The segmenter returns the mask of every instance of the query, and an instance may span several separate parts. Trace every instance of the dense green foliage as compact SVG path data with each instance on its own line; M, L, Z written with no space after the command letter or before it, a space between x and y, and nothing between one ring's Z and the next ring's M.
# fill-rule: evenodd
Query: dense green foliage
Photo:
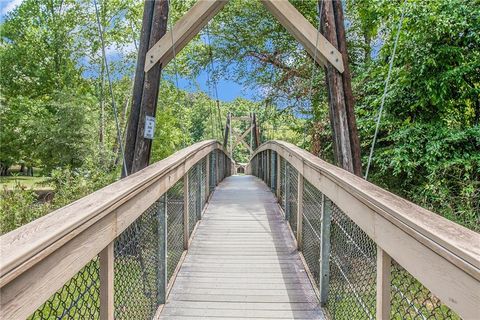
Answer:
M20 188L2 192L1 233L6 232L114 181L119 175L121 160L112 107L92 2L85 0L59 0L45 1L25 0L19 7L6 16L0 27L0 103L0 162L2 175L13 164L41 167L50 180L55 196L51 203L37 203L33 191ZM373 159L369 180L472 229L480 230L480 6L476 0L407 0L392 76ZM152 161L163 159L182 147L204 139L222 139L222 129L228 112L238 116L256 112L262 129L262 138L286 140L313 151L322 158L333 162L331 131L329 121L324 73L274 18L256 1L231 0L222 12L179 55L175 62L168 65L161 83ZM352 71L357 120L362 146L363 161L366 165L403 1L347 0L345 9L350 66ZM118 0L99 0L101 23L104 27L109 63L113 75L114 99L118 107L122 135L125 130L131 100L132 80L136 56L135 42L141 25L142 1ZM255 93L256 101L239 98L229 102L220 101L220 112L213 97L213 86L220 78L235 81ZM210 73L209 92L189 92L175 88L174 73L194 81L205 69ZM293 4L316 26L316 1L291 0ZM195 1L173 0L171 4L171 20L176 21ZM233 152L237 161L248 162L248 151L242 145ZM247 123L236 122L233 129L240 134L248 127Z

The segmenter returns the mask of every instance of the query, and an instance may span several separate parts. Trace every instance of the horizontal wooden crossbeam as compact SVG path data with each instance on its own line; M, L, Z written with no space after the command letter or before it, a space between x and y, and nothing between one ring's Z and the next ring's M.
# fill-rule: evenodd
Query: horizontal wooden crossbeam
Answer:
M343 60L341 53L324 37L315 28L288 0L260 0L261 2L286 29L296 40L300 42L307 52L310 55L320 64L325 66L329 63L342 74L344 70ZM226 4L229 0L199 0L195 4L175 25L172 29L165 34L147 53L144 71L149 71L155 64L159 63L165 65L188 44L188 43Z
M321 34L317 30L288 0L260 0L264 5L278 20L294 38L302 44L305 49L316 61L318 63L325 66L328 63L332 64L340 73L343 73L344 69L343 61L341 53Z
M228 1L229 0L202 0L196 2L194 6L173 26L172 30L168 31L147 53L144 70L147 72L157 63L165 65L188 44L193 37L197 35L202 28L221 10Z

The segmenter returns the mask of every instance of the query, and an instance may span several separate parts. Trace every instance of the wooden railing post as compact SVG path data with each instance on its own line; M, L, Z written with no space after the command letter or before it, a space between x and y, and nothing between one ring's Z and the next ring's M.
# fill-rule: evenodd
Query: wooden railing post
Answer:
M304 187L304 180L303 176L299 172L298 174L297 195L297 248L300 252L302 250L303 244L302 230L303 226L303 209Z
M100 252L99 257L99 263L100 297L100 320L114 320L114 242L111 242Z
M329 268L330 244L330 231L331 221L332 203L326 196L322 194L322 216L321 229L320 262L319 282L320 294L320 302L322 306L325 306L327 302L329 286L329 279L330 275Z
M166 300L167 276L167 220L168 215L167 210L167 200L168 202L167 191L162 197L164 202L160 202L157 209L158 229L157 231L158 235L158 250L157 252L158 258L157 273L158 271L157 294L157 300L158 304L165 304Z
M391 262L391 257L377 244L377 266L376 289L376 319L390 319L390 294Z
M184 226L184 249L188 251L189 233L189 194L188 189L189 191L189 186L188 171L186 171L184 176L183 179L184 182L183 187L183 198L184 208L183 212L184 214L183 218Z

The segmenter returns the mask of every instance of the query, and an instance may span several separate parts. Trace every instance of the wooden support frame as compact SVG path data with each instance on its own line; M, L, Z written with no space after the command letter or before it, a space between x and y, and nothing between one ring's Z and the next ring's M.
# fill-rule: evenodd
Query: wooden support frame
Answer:
M144 70L145 72L149 71L152 67L158 63L164 66L175 57L174 56L179 53L198 32L224 7L228 0L202 0L196 2L194 6L174 25L172 30L168 31L147 53Z
M266 8L305 49L310 56L315 59L317 63L325 66L330 64L341 73L345 72L342 55L326 38L319 34L316 28L287 0L259 0ZM177 54L181 51L197 33L224 7L228 0L202 0L196 2L194 6L173 26L173 30L168 31L147 53L144 71L149 71L152 67L158 63L164 66Z
M316 62L324 66L325 66L329 63L342 74L344 71L343 59L341 54L322 34L318 34L317 30L291 3L287 0L260 0L263 4L278 20L295 39L302 44L311 57L316 59ZM317 35L318 37L318 44L317 41Z

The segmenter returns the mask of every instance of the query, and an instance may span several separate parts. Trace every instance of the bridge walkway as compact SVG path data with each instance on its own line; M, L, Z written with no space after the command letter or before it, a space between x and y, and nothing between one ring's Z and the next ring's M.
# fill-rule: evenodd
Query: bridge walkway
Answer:
M201 220L197 226L187 254L161 313L160 319L210 319L214 318L237 319L253 318L280 319L325 319L324 315L295 246L295 242L273 194L263 182L253 176L232 176L225 179L216 189Z

